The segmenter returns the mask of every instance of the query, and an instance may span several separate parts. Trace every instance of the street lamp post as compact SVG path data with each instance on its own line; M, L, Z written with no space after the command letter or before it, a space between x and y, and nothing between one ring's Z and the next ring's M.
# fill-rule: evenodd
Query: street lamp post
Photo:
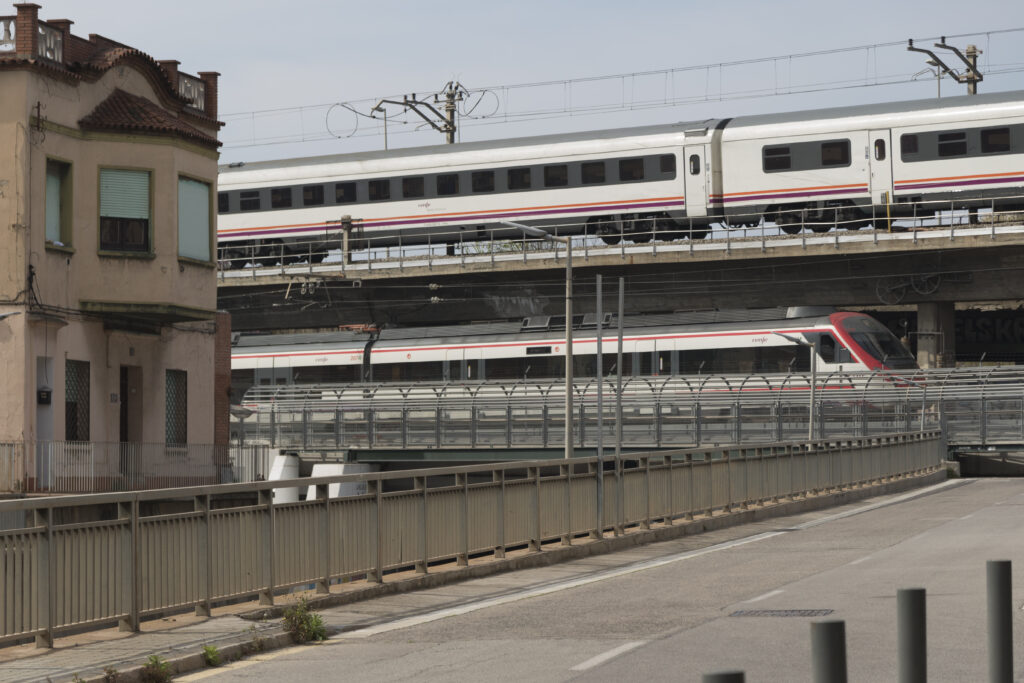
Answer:
M773 331L774 335L779 336L789 341L805 347L809 347L810 351L810 368L811 372L808 422L808 440L813 441L815 437L815 401L817 365L818 341L817 337L813 337L813 341L809 342L803 339L779 332Z
M572 244L571 237L557 236L539 228L509 221L499 221L504 225L518 229L527 235L565 244L566 248L565 287L565 414L564 458L569 459L573 457L573 339L572 335L573 319L572 288Z

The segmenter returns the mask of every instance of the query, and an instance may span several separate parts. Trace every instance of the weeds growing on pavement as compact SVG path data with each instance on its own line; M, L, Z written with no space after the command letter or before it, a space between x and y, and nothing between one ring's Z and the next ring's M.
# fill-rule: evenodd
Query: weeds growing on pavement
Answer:
M220 653L217 647L212 645L205 645L202 649L203 659L207 666L214 667L220 666L222 662Z
M140 680L143 683L166 683L170 681L173 673L171 666L166 660L157 655L150 655L147 660L140 673Z
M108 666L103 669L104 677L104 683L117 683L119 676L119 671L112 666Z
M294 642L301 643L312 641L322 641L326 639L326 630L321 616L310 608L308 601L304 598L300 598L293 606L285 610L283 619L286 631L290 634Z

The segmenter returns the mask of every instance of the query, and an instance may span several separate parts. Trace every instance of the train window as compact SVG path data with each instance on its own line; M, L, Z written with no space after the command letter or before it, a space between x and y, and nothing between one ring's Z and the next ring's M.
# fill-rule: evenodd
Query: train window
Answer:
M378 179L368 181L368 197L369 201L381 201L390 199L390 179Z
M821 144L821 162L822 166L850 166L850 144L849 140L840 140L838 141L829 141Z
M635 158L631 159L621 159L618 164L619 168L619 181L635 181L644 179L644 167L642 158Z
M944 157L959 156L966 155L967 151L967 147L966 132L961 131L957 132L941 133L938 136L938 157Z
M1011 151L1010 138L1010 129L1007 127L992 129L983 129L981 132L981 149L982 153L1002 153Z
M229 213L229 196L227 192L218 192L218 213Z
M288 208L292 206L292 197L291 188L273 188L271 191L271 208Z
M544 187L555 187L566 186L568 183L568 166L564 164L544 166Z
M659 160L660 172L664 174L674 174L676 171L676 159L674 154L668 154L666 155L660 155Z
M780 147L767 147L763 148L763 168L765 172L776 171L789 170L791 166L790 148L786 146Z
M495 187L495 176L494 171L476 171L471 174L472 191L475 193L490 192L494 191Z
M424 196L425 192L425 185L423 177L408 177L402 179L402 196L405 198L419 198Z
M507 185L509 190L514 190L529 189L531 186L531 172L530 168L513 168L508 170L507 175Z
M260 195L259 191L242 191L239 196L239 211L256 211L260 210Z
M884 139L877 139L874 143L874 154L875 160L881 161L886 159L886 143Z
M699 175L701 168L701 164L700 155L694 154L689 156L689 171L691 175Z
M335 183L335 203L352 203L356 201L356 183L354 182Z
M454 174L441 174L436 177L436 191L439 196L447 196L459 194L459 175Z
M901 144L901 155L906 155L917 154L919 151L918 136L915 134L906 134L901 136L900 140Z
M303 197L303 206L316 206L324 204L324 190L322 185L314 185L310 186L304 186L302 191Z
M594 162L583 162L581 165L581 179L583 184L593 184L604 183L606 179L606 166L604 161L598 161Z

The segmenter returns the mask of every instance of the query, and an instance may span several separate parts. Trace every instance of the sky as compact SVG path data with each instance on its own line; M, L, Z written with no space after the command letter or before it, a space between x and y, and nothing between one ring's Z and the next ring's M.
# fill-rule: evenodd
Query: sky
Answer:
M935 74L922 73L927 56L906 51L907 37L927 48L942 34L962 50L970 42L982 49L980 93L1024 89L1024 3L1017 0L976 0L968 4L946 0L864 0L851 4L826 0L610 1L606 0L426 1L379 0L360 2L178 0L174 3L139 0L39 0L41 19L71 18L76 35L96 33L137 48L157 59L177 59L185 72L219 71L222 163L384 149L383 121L366 116L378 99L415 93L421 97L440 91L449 80L461 83L468 92L457 136L463 141L621 127L936 96ZM401 123L412 116L390 104L387 143L392 148L443 143L442 135L424 126ZM967 92L948 77L941 84L942 96ZM951 67L961 65L954 54L937 51ZM837 52L836 48L877 47ZM507 87L545 82L545 86Z

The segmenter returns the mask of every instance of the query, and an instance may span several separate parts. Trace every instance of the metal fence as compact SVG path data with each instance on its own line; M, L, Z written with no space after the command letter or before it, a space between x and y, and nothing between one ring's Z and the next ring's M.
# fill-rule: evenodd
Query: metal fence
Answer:
M684 222L678 226L650 216L611 222L597 222L569 218L556 224L547 223L544 230L572 239L574 259L585 260L605 256L632 257L662 253L686 254L748 252L780 247L843 246L894 241L946 241L1017 234L1023 230L1024 212L1015 209L1003 210L1000 205L1024 205L1024 198L1015 192L973 212L958 207L954 200L917 203L919 214L891 219L884 215L844 218L837 212L827 219L802 213L787 214L785 225L763 220L759 214L732 216L728 227L719 223L708 226ZM242 247L222 242L219 253L219 277L224 285L259 276L329 273L366 277L373 272L477 264L513 263L565 258L565 250L556 243L525 236L515 228L492 226L478 227L471 231L455 227L438 229L426 237L418 235L403 239L401 235L378 237L371 233L360 238L358 247L344 253L340 227L327 240L321 235L284 245L279 241Z
M881 373L834 373L814 378L813 408L808 374L627 377L620 395L612 378L604 379L602 414L598 413L597 380L580 380L574 386L574 445L583 448L595 448L600 427L603 445L615 443L620 426L623 445L630 448L688 447L710 444L755 444L807 437L812 419L816 438L857 438L908 430L942 429L950 443L960 445L1024 444L1024 367L1003 367ZM551 448L564 445L564 384L557 381L393 384L298 385L253 388L244 399L253 414L232 426L242 443L265 443L280 448L310 451L354 449Z
M631 455L625 460L586 458L364 474L159 491L0 501L0 515L23 510L29 520L24 528L0 531L0 642L35 636L43 647L61 630L120 622L123 628L136 629L142 616L195 606L202 614L216 601L258 595L263 603L272 603L275 593L305 585L326 593L331 582L361 576L378 583L390 569L413 568L426 573L431 563L452 560L464 565L476 553L503 557L507 548L524 547L539 551L543 543L641 525L727 512L737 507L875 483L891 478L931 471L940 465L945 448L939 432L928 431L851 440L777 444L754 448L707 449ZM313 500L274 504L274 488L315 486ZM349 481L367 486L364 494L329 499L329 484Z
M265 476L269 469L268 447L257 444L221 446L209 444L184 444L54 441L0 443L0 491L27 493L83 493L138 490L248 481Z

